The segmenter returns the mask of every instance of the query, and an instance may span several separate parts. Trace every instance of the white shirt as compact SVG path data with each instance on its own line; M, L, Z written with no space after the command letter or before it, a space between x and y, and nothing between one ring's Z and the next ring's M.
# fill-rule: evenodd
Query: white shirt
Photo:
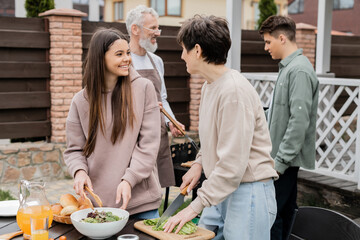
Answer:
M163 107L170 115L172 118L176 119L173 113L167 100L167 92L164 79L164 64L161 58L158 56L150 52L148 52L154 62L156 68L160 76L161 80L161 89L160 93ZM140 69L153 69L153 66L148 56L148 55L141 56L133 53L131 53L133 67L137 70ZM168 124L169 120L166 116L164 121Z

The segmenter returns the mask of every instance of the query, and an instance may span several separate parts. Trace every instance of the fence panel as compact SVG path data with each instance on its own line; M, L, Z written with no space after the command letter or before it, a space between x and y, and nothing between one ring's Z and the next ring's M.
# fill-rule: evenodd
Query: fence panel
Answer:
M319 105L317 113L316 134L316 168L314 171L321 174L358 183L358 187L360 190L360 139L358 130L359 126L360 103L359 101L360 83L359 79L323 78L319 78L320 87L319 88ZM253 85L259 94L264 106L268 106L270 101L271 94L275 85L277 74L271 74L243 73ZM336 103L341 96L344 102L341 107L335 107ZM348 109L355 106L355 109L348 115L344 115L348 112Z
M278 71L278 64L277 66L278 61L274 61L271 57L269 53L264 50L264 42L257 30L242 30L241 53L241 72L274 72ZM237 43L232 43L235 44Z
M49 34L47 30L48 21L44 19L30 18L0 17L0 139L8 138L12 139L21 138L44 137L49 137L51 133L51 129L49 112L50 106L50 93L49 89L50 69L50 65L48 61L48 53L50 45Z
M360 78L360 68L358 67L360 64L360 36L332 36L331 57L331 61L330 72L334 72L336 77L344 78Z

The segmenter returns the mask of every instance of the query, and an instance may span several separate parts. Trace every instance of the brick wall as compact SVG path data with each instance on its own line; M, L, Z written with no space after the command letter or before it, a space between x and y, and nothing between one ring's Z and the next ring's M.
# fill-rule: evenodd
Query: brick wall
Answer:
M194 131L196 132L198 131L199 117L199 107L201 95L201 88L203 84L206 81L199 75L191 75L190 80L190 102L189 106L190 120L190 128L189 126L190 131Z
M75 93L81 90L82 86L82 42L81 17L88 15L74 9L52 9L39 15L49 19L50 47L49 58L51 66L50 91L51 93L51 107L50 111L51 117L51 127L52 131L51 136L51 142L61 143L66 141L65 128L66 119L71 101Z
M296 41L299 48L303 48L303 53L310 61L315 68L315 64L316 44L316 35L315 33L316 27L311 25L302 23L297 23Z

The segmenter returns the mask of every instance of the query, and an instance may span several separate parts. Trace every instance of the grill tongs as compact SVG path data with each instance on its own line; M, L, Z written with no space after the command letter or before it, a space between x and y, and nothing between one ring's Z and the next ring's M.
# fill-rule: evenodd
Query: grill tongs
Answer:
M175 126L190 142L193 145L197 152L199 151L199 148L193 139L188 136L187 134L179 125L166 111L165 109L161 107L160 110Z

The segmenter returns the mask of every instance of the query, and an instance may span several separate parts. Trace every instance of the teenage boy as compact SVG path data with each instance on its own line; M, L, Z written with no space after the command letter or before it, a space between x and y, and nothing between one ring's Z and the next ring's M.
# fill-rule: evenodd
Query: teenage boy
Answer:
M287 239L290 229L294 211L297 207L296 201L297 195L297 176L299 168L314 169L315 163L315 134L318 100L319 83L312 65L308 59L302 54L303 50L297 47L295 36L296 32L296 24L291 18L282 16L272 16L263 22L259 31L263 38L265 43L265 50L269 52L273 59L281 59L279 66L279 73L267 115L268 122L272 144L272 150L271 155L275 161L275 169L280 176L275 183L277 206L277 216L271 231L271 239Z

